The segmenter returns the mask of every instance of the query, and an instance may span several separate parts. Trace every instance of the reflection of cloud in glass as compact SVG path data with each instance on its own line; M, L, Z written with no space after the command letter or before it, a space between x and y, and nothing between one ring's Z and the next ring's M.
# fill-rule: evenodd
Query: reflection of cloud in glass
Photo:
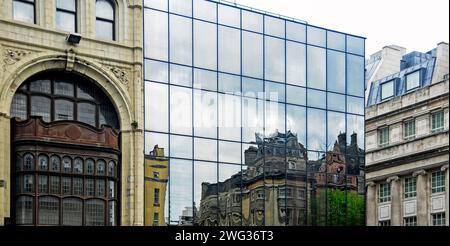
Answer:
M170 188L170 218L171 222L175 221L179 221L181 214L185 207L192 207L192 174L193 176L192 167L192 161L170 159L170 174L169 178Z
M170 122L171 132L181 134L192 135L192 94L190 89L173 86L171 86L170 109L170 114L171 120Z
M241 170L241 166L237 165L231 165L223 164L219 164L219 182L223 182L228 179L232 176L239 173Z
M166 150L168 150L168 136L167 134L163 134L150 132L146 132L145 135L145 154L147 155L154 149L155 145L158 145L159 148L163 148ZM168 153L166 152L165 154L167 155Z
M203 160L216 161L217 159L217 140L213 140L198 138L194 138L194 158L196 159Z
M194 162L194 201L197 208L198 210L200 206L200 205L202 190L202 183L217 183L217 163L203 162Z
M345 114L341 113L332 112L328 112L328 136L327 140L328 140L327 146L328 144L328 149L332 149L333 148L333 144L338 140L338 135L341 133L345 133L346 129L345 124Z
M236 143L220 141L219 144L219 162L237 163L237 164L241 163L241 153L240 148L241 150L241 145L240 143Z
M308 141L308 149L314 150L325 151L326 149L326 111L322 110L312 109L308 109L308 135L307 133Z
M287 114L286 118L287 120L286 124L287 126L287 130L290 130L292 133L297 134L298 142L304 145L306 145L306 108L297 106L289 105L287 107Z

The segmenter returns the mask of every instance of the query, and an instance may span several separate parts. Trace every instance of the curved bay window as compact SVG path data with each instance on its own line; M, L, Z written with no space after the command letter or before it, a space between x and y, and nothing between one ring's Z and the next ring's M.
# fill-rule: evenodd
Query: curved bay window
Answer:
M103 39L115 40L115 5L114 1L110 0L96 0L96 37Z
M11 108L13 118L13 138L14 158L12 170L13 189L12 206L14 223L18 225L55 225L74 226L87 225L98 226L118 224L118 185L120 173L119 158L120 154L119 145L118 121L116 111L106 95L91 82L81 77L52 73L35 76L23 84L16 93Z

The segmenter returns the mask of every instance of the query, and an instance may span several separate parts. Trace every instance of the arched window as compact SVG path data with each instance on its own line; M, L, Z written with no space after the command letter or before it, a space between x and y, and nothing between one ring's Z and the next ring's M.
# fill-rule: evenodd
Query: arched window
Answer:
M74 173L81 174L83 173L83 160L80 158L76 158L74 161Z
M65 198L63 201L62 207L63 217L63 225L76 226L81 226L82 224L82 201L81 199L73 198Z
M39 224L42 225L58 225L59 223L59 201L58 199L54 197L45 196L39 198Z
M34 198L27 196L20 196L16 201L16 224L22 225L25 224L32 224L33 222L33 207L34 201L33 203Z
M35 23L35 0L14 0L13 3L13 19L15 20L27 22L31 23Z
M94 173L95 163L94 165L94 160L90 159L87 159L86 162L86 166L85 170L86 174L93 175Z
M96 0L96 37L103 39L115 40L115 3L111 0Z
M50 170L54 172L59 172L60 170L60 158L57 156L52 156L51 159L51 168Z
M115 163L112 161L110 161L108 165L108 174L110 177L114 177L115 175Z
M39 170L42 171L47 171L48 169L48 157L44 155L40 155L38 160L39 164Z
M24 158L23 159L24 163L23 164L23 170L34 170L34 156L31 154L25 154Z
M77 32L77 1L75 0L57 0L56 3L56 24L57 28L62 30L65 31L73 33L73 32Z
M88 200L85 204L85 220L86 226L101 226L105 225L105 219L104 221L105 213L105 203L101 200Z
M72 161L70 157L64 157L63 160L63 171L66 173L70 173L72 170Z
M99 175L105 175L105 162L103 160L99 160L97 163L97 170L96 174Z

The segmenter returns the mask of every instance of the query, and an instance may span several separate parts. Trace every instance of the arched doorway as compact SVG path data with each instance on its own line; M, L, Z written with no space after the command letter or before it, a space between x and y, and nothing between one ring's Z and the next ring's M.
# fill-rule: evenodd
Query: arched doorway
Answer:
M119 122L115 108L104 92L88 79L76 74L56 71L37 74L30 78L21 85L14 96L11 107L11 116L14 117L11 122L12 162L11 168L12 192L11 200L12 222L17 225L118 225L119 204L120 150Z

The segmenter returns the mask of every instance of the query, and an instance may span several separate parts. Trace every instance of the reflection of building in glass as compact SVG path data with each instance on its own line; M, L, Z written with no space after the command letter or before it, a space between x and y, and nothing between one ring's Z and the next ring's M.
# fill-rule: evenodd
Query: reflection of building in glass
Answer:
M405 55L405 49L397 46L388 46L370 57L379 56L380 61L375 69L370 62L367 67L375 72L371 78L367 78L370 88L366 111L367 115L366 120L367 158L366 172L367 184L367 225L376 226L414 226L449 225L449 70L449 44L442 42L433 49L425 53L415 51Z
M145 175L144 180L145 186L144 190L145 194L144 198L145 208L145 225L161 226L166 225L165 216L165 206L168 178L168 158L164 154L164 149L155 146L153 151L146 157L144 171Z
M333 150L329 151L317 160L307 162L307 152L303 145L299 143L296 135L289 131L287 134L277 132L265 138L256 133L256 147L252 146L245 150L245 162L248 168L239 172L222 182L216 183L202 183L202 194L200 208L195 217L195 223L199 225L219 225L223 226L238 225L341 225L349 224L358 225L364 224L364 205L363 201L364 189L363 173L359 170L364 164L364 158L353 158L355 154L362 155L364 151L357 146L356 134L352 134L352 143L347 146L345 133L339 135L339 140L335 142ZM350 209L346 203L360 203ZM345 205L337 211L335 205ZM341 204L337 201L343 198L347 200Z

